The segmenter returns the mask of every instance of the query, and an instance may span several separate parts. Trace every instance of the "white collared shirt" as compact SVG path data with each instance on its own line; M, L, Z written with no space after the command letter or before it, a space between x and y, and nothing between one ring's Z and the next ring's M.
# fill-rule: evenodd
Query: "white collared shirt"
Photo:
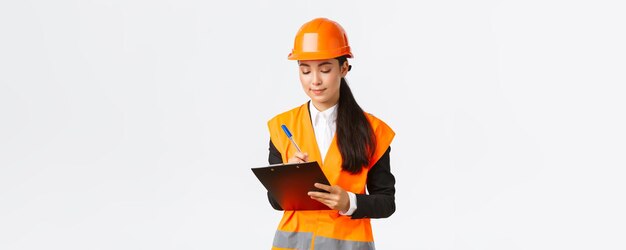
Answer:
M336 130L337 106L339 104L336 104L330 108L324 111L319 111L312 103L310 100L309 105L310 113L315 135L319 150L321 154L322 162L324 161L329 147L334 137ZM347 191L348 195L349 195L350 205L349 209L344 213L340 211L339 213L342 215L352 215L357 207L356 200L356 196L354 193Z
M324 161L329 147L332 141L336 131L337 104L328 109L324 111L320 111L309 101L309 109L311 114L311 118L319 150L321 154L322 162Z

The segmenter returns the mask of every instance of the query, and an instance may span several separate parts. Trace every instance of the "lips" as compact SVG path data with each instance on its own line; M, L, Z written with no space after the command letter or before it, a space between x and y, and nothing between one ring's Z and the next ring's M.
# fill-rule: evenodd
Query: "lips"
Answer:
M311 92L316 95L320 95L327 89L311 89Z

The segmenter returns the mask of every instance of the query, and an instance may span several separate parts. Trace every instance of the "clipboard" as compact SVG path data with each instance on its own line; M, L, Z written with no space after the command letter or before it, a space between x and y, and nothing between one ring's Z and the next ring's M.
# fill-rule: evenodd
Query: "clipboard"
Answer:
M276 200L284 210L330 210L330 208L322 203L312 199L306 193L312 191L328 192L314 187L315 182L330 185L328 180L318 164L315 160L314 162L298 163L278 164L270 165L266 167L250 168L263 185Z

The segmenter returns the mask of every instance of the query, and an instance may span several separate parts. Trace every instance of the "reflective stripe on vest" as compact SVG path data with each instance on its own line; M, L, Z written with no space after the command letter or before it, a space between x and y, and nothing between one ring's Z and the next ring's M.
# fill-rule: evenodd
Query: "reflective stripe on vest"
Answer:
M375 250L374 242L365 242L355 241L341 240L329 238L319 236L315 238L315 250L324 250L328 249L339 250Z
M338 185L348 191L358 194L365 194L365 187L369 170L380 158L388 148L395 134L384 122L371 115L366 113L367 118L371 125L376 139L376 149L370 161L370 165L363 168L359 174L352 174L341 169L342 162L341 155L336 140L336 133L330 145L324 161L321 160L321 154L318 148L308 108L308 102L299 107L278 115L268 122L268 126L270 133L270 138L277 150L281 153L283 162L287 162L297 151L280 127L284 124L291 130L294 139L302 151L309 153L309 161L317 161L331 185ZM334 247L324 249L334 249L339 246L346 246L346 249L373 249L373 237L369 219L352 219L348 216L342 216L335 210L311 210L307 211L284 211L283 216L279 224L275 238L275 247L288 248L312 247L319 250L318 244L330 244ZM306 237L302 235L311 235Z
M274 247L290 249L310 249L311 242L313 238L313 233L309 232L289 232L277 230L275 234L273 245Z
M277 248L292 249L298 249L309 250L313 233L299 232L288 232L277 230L274 238L273 247ZM374 242L366 242L342 240L318 236L319 237L315 237L315 250L326 250L330 249L337 250L375 250Z

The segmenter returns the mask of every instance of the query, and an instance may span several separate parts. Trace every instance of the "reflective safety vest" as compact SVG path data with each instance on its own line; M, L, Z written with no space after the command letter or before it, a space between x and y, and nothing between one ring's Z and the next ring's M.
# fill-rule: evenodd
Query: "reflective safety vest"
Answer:
M336 142L336 135L333 139L322 164L321 157L314 132L307 103L301 106L278 115L268 122L271 141L282 156L282 161L286 163L297 151L281 128L282 123L290 129L294 139L303 152L308 152L309 161L317 161L331 185L338 185L348 191L358 194L365 194L367 175L369 170L382 156L389 146L395 134L387 124L370 114L365 114L372 127L376 138L376 150L368 166L358 174L352 174L341 169L342 158ZM352 219L348 216L341 216L337 210L312 210L310 211L284 211L283 215L275 235L272 249L374 249L374 242L369 218L357 219Z

